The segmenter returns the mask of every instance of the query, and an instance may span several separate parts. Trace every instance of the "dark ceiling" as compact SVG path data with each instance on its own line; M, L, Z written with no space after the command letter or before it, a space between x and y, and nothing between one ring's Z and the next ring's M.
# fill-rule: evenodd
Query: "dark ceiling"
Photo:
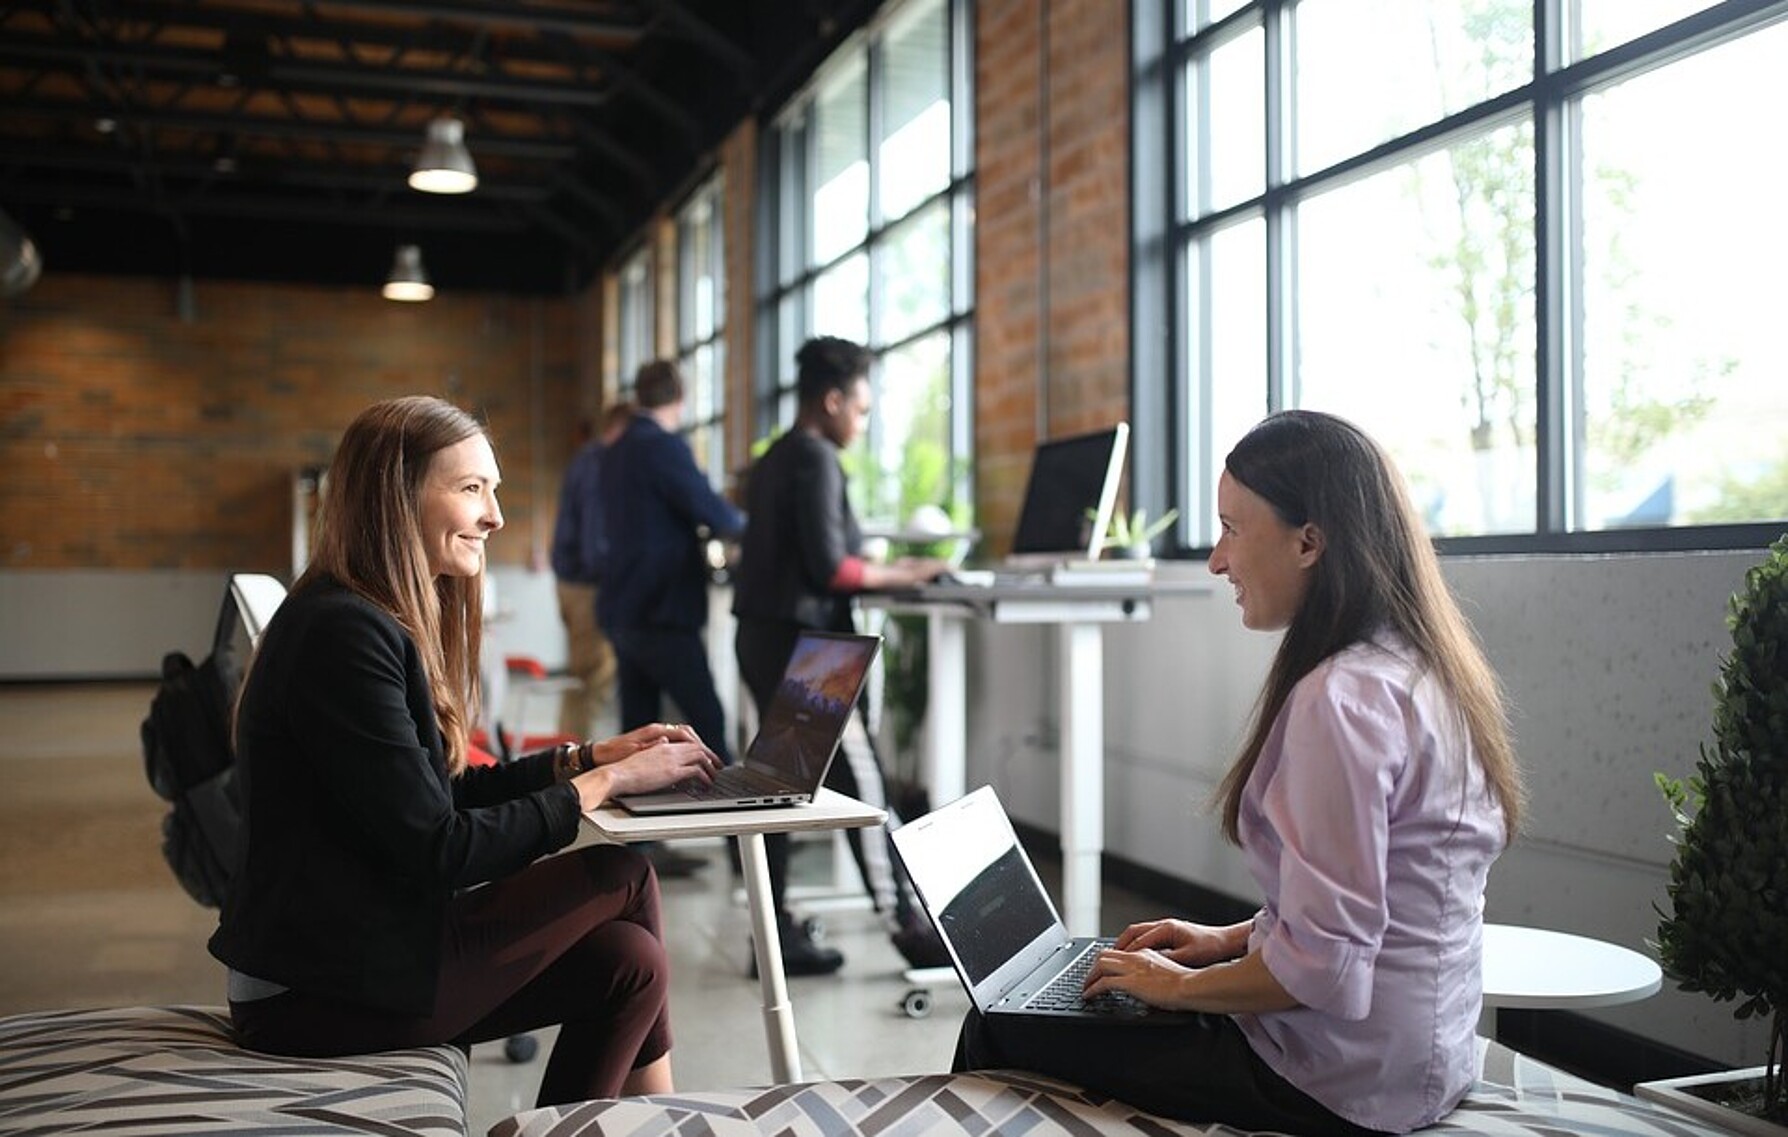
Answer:
M59 271L370 285L383 281L397 244L417 243L437 288L548 294L578 290L631 239L651 212L702 173L721 139L746 116L776 107L880 0L9 0L0 6L0 205L35 238L48 274ZM470 195L446 196L412 191L405 182L429 121L440 114L461 118L481 182Z

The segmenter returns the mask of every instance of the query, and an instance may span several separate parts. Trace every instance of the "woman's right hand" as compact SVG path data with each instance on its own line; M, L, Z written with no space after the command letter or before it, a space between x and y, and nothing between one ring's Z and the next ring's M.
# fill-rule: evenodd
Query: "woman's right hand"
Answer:
M665 739L639 748L623 758L607 762L577 776L570 781L579 794L581 808L587 812L613 797L659 790L686 780L695 780L707 785L722 764L717 755L701 742Z
M1174 919L1162 919L1129 925L1116 939L1117 950L1133 952L1152 949L1183 966L1201 967L1235 957L1239 953L1235 950L1233 928L1215 927Z

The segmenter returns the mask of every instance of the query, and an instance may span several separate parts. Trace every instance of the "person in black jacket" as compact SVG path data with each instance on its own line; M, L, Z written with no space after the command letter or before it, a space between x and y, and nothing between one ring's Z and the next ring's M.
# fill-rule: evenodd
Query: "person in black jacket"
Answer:
M229 1006L241 1043L252 1049L297 1056L334 1056L446 1042L463 1045L561 1024L539 1091L539 1105L672 1089L667 974L655 875L643 856L620 846L592 846L548 858L576 837L580 813L613 796L711 776L719 760L688 728L655 724L600 743L568 744L495 767L467 768L469 737L475 720L486 540L504 523L496 498L499 473L490 441L475 418L438 398L410 397L374 404L349 425L330 467L313 561L267 626L243 685L234 728L245 816L234 881L209 948L229 969Z
M747 512L753 520L743 540L735 578L736 656L761 718L803 629L854 631L853 594L868 589L908 587L932 580L949 567L942 560L914 558L883 564L862 557L862 532L849 501L838 453L862 433L870 406L868 349L838 337L819 337L806 342L796 354L798 411L794 424L753 465L747 479ZM894 868L885 829L850 832L853 851L877 909L889 920L896 946L913 966L944 966L949 962L925 918L914 909L909 886ZM815 944L785 907L789 839L772 835L766 844L786 967L790 974L825 974L843 963L841 952ZM826 777L829 787L887 809L882 769L861 714L855 718Z

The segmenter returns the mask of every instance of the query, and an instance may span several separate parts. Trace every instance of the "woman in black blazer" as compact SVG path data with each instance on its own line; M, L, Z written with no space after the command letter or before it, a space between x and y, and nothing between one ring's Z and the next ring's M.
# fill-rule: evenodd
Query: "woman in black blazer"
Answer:
M656 879L644 857L619 846L594 846L547 858L574 840L580 814L612 796L709 776L718 760L686 727L654 725L599 743L570 744L493 767L467 768L469 736L476 718L485 541L504 523L496 499L499 474L489 437L472 416L436 398L408 397L373 405L349 426L328 472L315 556L263 634L239 700L235 733L244 823L235 876L210 950L229 967L231 1014L244 1045L275 1053L322 1057L445 1042L464 1045L557 1024L562 1026L539 1091L539 1105L672 1089L667 979Z

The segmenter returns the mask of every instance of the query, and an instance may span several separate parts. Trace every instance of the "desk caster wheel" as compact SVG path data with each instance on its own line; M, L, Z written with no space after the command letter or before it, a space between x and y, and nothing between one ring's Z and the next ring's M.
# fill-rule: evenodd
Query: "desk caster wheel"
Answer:
M922 989L913 989L906 992L900 1002L901 1009L909 1019L922 1019L929 1015L932 1008L932 998L929 991Z
M538 1040L530 1034L511 1035L504 1041L504 1055L511 1063L521 1064L529 1062L536 1056L538 1049Z

